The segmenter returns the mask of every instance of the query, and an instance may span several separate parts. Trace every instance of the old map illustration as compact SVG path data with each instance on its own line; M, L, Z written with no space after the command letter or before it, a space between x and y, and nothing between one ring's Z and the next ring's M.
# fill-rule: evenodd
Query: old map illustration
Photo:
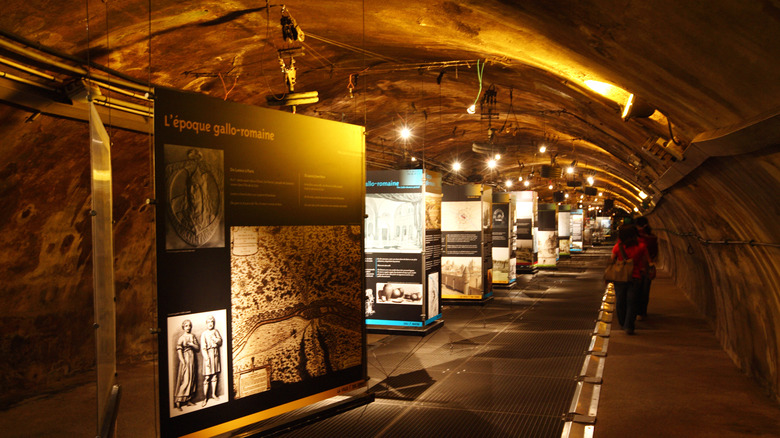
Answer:
M321 376L362 364L362 263L360 251L360 228L355 226L256 226L231 228L231 281L234 396L239 398L266 391L279 386Z

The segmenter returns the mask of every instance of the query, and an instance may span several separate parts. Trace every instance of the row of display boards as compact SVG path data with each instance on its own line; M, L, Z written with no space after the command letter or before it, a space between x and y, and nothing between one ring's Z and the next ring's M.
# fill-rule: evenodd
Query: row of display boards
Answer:
M510 287L519 274L556 266L557 260L585 247L589 231L583 227L583 211L566 205L538 204L535 191L497 192L483 184L443 185L440 173L419 169L365 171L365 140L363 127L255 107L168 89L155 90L155 167L158 318L160 322L159 400L162 436L214 436L249 427L263 420L367 386L366 337L369 331L398 330L424 334L442 324L441 302L482 303L492 298L492 287Z

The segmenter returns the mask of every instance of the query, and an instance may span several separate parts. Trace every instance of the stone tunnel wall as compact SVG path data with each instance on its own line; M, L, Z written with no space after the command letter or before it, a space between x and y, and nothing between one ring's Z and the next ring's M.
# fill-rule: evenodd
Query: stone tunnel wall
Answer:
M778 244L780 240L780 201L780 150L776 147L769 147L756 153L730 157L708 159L701 167L688 176L664 196L651 216L651 223L657 231L662 249L663 264L698 309L710 322L725 351L740 368L758 382L773 399L780 400L780 248L739 243L706 243L701 241L751 241Z
M0 162L0 301L4 309L0 314L0 385L0 408L29 396L55 390L94 378L95 344L92 326L93 318L89 160L89 124L41 116L31 123L24 123L28 113L0 105L0 130L3 134ZM112 158L114 178L115 274L117 305L117 345L120 362L136 361L150 357L155 350L155 340L149 330L155 323L153 269L153 209L144 202L150 195L149 136L109 130L113 140Z
M26 113L0 105L0 131L5 135L0 152L0 285L0 301L6 309L0 315L0 377L0 408L35 394L62 389L64 385L93 378L94 342L92 327L92 282L89 180L88 126L84 123L43 117L25 124ZM650 217L662 244L662 261L702 313L709 318L726 351L739 366L758 381L775 399L780 391L778 342L780 322L780 259L777 248L745 245L704 245L695 238L676 235L689 232L707 238L779 243L777 220L780 213L776 195L780 190L780 154L775 147L756 154L710 160L668 193ZM142 361L155 355L156 339L148 330L155 326L153 209L144 202L152 194L149 136L110 130L113 144L114 200L118 354L120 362Z

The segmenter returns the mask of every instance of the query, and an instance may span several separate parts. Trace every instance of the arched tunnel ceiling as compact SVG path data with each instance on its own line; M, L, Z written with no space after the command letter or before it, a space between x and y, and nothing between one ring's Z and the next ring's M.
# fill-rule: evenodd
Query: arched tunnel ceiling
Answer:
M287 91L279 59L286 49L301 48L303 54L295 57L296 92L318 91L319 102L297 106L297 112L366 126L367 162L370 169L410 165L411 157L445 173L445 181L464 181L471 173L493 184L534 174L532 187L551 200L552 190L566 189L566 180L595 176L595 186L627 209L639 205L638 190L648 190L699 134L739 124L764 114L777 114L780 94L780 3L771 0L751 1L714 0L710 2L486 1L291 1L284 6L306 36L303 41L285 42L281 29L282 5L251 1L89 0L83 3L15 0L6 3L0 25L2 32L114 70L145 84L174 87L249 104L268 106L267 96L281 97ZM652 117L621 120L622 105L628 92L638 95L658 110ZM541 166L554 163L564 167L576 159L575 175L541 179ZM619 86L619 99L604 97L585 85L589 79ZM78 76L41 63L35 68L53 76L56 87ZM486 169L487 154L472 151L475 142L482 152L502 152L496 170ZM4 62L0 70L18 77L47 82ZM480 103L488 92L495 92L494 117ZM413 129L413 136L404 142L397 133L403 125ZM20 55L0 48L0 58L18 62ZM464 163L461 172L450 171L453 161ZM465 108L477 101L477 114L468 114ZM671 131L680 145L668 143ZM281 57L289 68L290 56Z

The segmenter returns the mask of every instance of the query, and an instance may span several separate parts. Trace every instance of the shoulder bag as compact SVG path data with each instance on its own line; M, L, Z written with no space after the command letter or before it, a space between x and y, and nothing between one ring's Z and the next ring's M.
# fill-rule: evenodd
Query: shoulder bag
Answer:
M619 248L622 259L617 258L605 269L604 280L610 282L626 282L631 281L633 272L633 260L627 257L627 256L622 243L619 243Z

